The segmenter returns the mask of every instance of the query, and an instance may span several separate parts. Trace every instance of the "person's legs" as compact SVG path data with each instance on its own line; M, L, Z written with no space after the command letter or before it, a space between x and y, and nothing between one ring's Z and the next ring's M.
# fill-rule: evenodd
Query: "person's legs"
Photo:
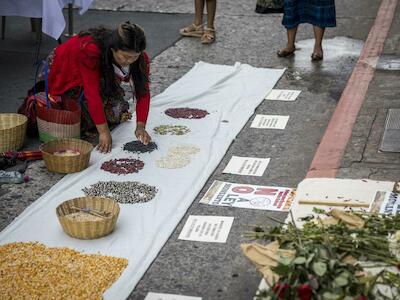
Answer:
M281 57L286 57L292 55L296 49L295 48L295 40L298 26L296 26L296 27L288 29L287 30L287 43L286 47L282 49L277 52L277 55Z
M205 3L205 0L195 0L195 19L194 23L197 27L198 26L202 25L203 21L203 15Z
M203 15L205 3L206 0L195 0L195 16L194 23L184 28L180 29L180 33L182 36L195 37L201 37L203 34L203 30L202 26L203 20Z
M207 25L204 29L204 33L200 41L204 44L209 44L214 42L215 40L215 34L214 21L216 13L216 0L206 0L207 4L206 3L207 9Z
M214 29L214 21L216 13L216 0L207 0L207 28L211 28Z
M313 26L315 40L314 51L313 49L312 59L315 60L320 60L324 57L323 56L322 42L325 29L326 28L315 26Z

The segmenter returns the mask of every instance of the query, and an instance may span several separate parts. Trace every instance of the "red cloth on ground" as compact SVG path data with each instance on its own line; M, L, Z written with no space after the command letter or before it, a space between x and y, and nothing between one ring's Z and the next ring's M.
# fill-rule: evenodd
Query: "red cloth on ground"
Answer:
M95 124L103 124L106 122L100 90L100 63L101 55L100 50L91 36L75 36L66 42L57 47L55 51L55 56L50 68L49 77L49 94L54 95L61 95L72 88L77 87L83 87L84 92L91 118ZM137 117L137 122L142 122L146 123L149 110L150 100L149 84L146 84L146 93L137 97L136 113ZM149 76L150 69L149 67L150 63L147 53L143 52L144 58L147 64L147 76Z

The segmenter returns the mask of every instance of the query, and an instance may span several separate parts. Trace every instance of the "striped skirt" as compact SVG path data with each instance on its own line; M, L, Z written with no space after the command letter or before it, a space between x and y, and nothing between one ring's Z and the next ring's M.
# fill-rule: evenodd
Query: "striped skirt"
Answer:
M308 23L320 27L336 27L336 21L335 4L334 0L284 0L284 14L282 24L288 29L294 28L302 23Z

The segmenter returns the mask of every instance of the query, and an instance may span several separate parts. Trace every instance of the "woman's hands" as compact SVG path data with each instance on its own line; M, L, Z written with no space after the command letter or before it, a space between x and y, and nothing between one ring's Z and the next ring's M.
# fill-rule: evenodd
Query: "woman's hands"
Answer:
M137 126L135 132L136 138L140 141L145 145L147 145L151 140L151 138L145 129L145 123L141 122L137 122Z
M96 125L99 135L99 142L96 148L99 152L103 153L107 153L111 152L112 148L112 138L107 123L103 124Z

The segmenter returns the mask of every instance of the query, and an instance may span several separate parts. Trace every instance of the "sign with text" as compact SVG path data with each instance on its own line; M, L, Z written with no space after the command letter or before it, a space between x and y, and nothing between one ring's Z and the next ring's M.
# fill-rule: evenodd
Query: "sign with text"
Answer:
M300 90L286 90L276 89L272 89L270 93L264 98L267 100L271 100L288 101L292 101L296 100L296 99L301 92Z
M292 204L294 193L294 189L283 187L259 186L257 185L241 184L219 181L214 181L199 203L220 206L228 206L233 207L255 209L277 211L289 211Z
M145 298L144 300L202 300L202 298L200 297L187 296L181 295L169 294L161 293L157 293L149 292Z
M241 175L258 176L262 176L269 163L270 158L262 158L246 157L232 156L232 157L228 164L225 168L223 172L224 173L236 174Z
M285 129L286 126L289 119L289 116L274 115L263 115L257 114L254 119L251 125L251 128L273 129Z
M400 195L399 193L387 192L384 199L382 204L381 204L379 213L381 214L396 215L400 213Z
M190 215L185 224L178 238L177 239L194 241L207 242L226 243L227 238L234 219L233 217L217 216L208 216Z

